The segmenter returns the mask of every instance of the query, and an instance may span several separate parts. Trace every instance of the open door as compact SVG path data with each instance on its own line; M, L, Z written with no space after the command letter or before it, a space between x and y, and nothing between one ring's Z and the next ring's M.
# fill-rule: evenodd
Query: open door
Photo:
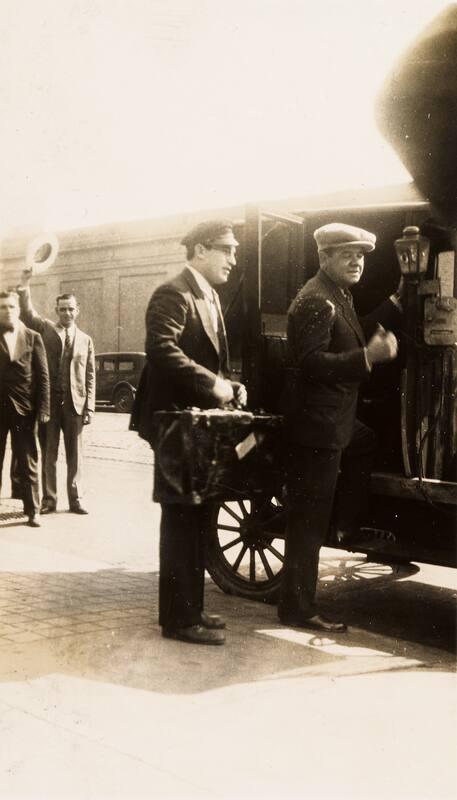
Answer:
M290 214L279 214L254 206L248 206L246 213L244 248L243 312L242 349L242 378L248 390L248 404L251 409L261 409L271 412L277 412L285 355L287 309L305 279L305 253L304 249L305 225L304 218Z

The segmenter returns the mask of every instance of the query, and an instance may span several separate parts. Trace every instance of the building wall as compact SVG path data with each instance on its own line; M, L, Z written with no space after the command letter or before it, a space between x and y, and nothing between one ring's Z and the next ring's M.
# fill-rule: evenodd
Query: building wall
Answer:
M59 242L59 251L55 263L45 271L36 270L31 282L33 302L38 312L54 320L55 297L64 292L74 292L80 301L81 309L79 326L94 338L96 352L144 349L144 315L151 293L163 281L177 273L184 264L185 254L179 243L185 232L203 220L216 217L230 219L236 224L243 223L245 211L242 206L180 215L154 220L136 221L61 232L57 234ZM339 214L338 208L377 206L379 210L384 203L419 203L423 202L413 184L411 185L294 199L264 204L271 210L302 213L311 212L319 208L332 209L331 215ZM19 283L31 235L10 237L1 242L0 257L0 288L14 287ZM242 269L243 249L241 245L238 272ZM240 279L235 270L232 285ZM276 276L273 291L277 293Z
M182 232L176 233L176 224L173 234L157 232L150 223L141 225L135 223L130 226L103 228L79 232L65 232L59 236L59 252L55 262L47 271L37 272L30 282L33 302L37 312L54 320L55 297L60 293L73 292L80 302L79 326L93 337L96 351L144 350L144 315L151 293L159 284L176 273L184 265L184 250L179 244ZM18 285L25 262L26 241L20 238L3 244L0 266L0 285L2 289Z

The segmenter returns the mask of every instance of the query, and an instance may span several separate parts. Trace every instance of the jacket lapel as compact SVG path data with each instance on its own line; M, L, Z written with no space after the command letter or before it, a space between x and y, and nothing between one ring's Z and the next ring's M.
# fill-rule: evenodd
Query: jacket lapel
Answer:
M365 336L358 320L356 313L342 292L326 274L321 270L319 273L319 278L324 285L327 291L331 293L331 298L334 303L338 305L341 314L349 325L353 330L362 345L366 344Z
M82 353L84 349L83 344L83 338L81 332L77 326L75 329L75 334L73 344L73 355Z
M183 276L189 285L194 296L196 308L205 332L213 345L218 355L220 350L218 337L211 320L209 311L205 297L190 270L189 271L186 267L183 272Z
M0 334L0 352L2 356L5 356L10 360L8 347L4 339L3 334Z
M365 336L359 322L356 313L344 296L342 294L342 301L340 306L342 310L343 315L347 323L351 326L358 338L361 344L364 345L366 344Z
M218 319L220 327L218 331L219 349L223 362L225 361L224 366L226 370L230 371L230 364L228 342L227 334L223 312L218 295L216 295L216 304L218 312Z

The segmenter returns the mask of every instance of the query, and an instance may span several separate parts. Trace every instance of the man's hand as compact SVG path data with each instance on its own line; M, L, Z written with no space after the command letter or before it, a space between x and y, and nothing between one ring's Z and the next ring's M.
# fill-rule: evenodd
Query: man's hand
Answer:
M44 424L48 423L50 419L50 415L45 413L39 413L38 416L38 421L40 424Z
M370 365L392 360L397 357L398 349L398 343L395 335L391 332L387 332L379 325L377 330L370 340L366 348L368 361Z
M24 268L21 273L20 284L16 286L16 290L18 294L24 293L26 289L28 289L32 275L32 270L28 268Z
M25 268L21 273L21 282L18 288L23 288L28 286L32 277L32 270L28 268Z
M232 385L232 383L228 380L217 377L215 383L213 387L213 391L215 396L218 401L219 405L223 406L231 402L234 398L234 391Z
M399 283L396 290L395 295L402 299L403 295L405 288L405 281L403 273L400 278Z
M405 276L401 275L399 283L395 292L389 299L401 310L403 306L403 298L405 287L404 277Z
M245 407L247 403L247 391L245 386L241 383L232 381L231 383L234 393L234 398L235 404L239 407Z
M83 415L83 425L87 425L91 423L92 416L92 412L86 411Z

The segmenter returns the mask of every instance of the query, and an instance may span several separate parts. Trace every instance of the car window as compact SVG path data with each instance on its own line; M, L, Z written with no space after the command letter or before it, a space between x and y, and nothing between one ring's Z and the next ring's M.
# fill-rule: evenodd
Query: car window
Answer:
M116 368L116 363L114 359L105 359L103 363L103 367L105 372L114 372Z
M133 360L123 360L119 362L119 371L122 372L130 372L134 370L134 364Z
M101 363L99 359L96 359L95 362L95 366L96 372L99 372L101 368Z

